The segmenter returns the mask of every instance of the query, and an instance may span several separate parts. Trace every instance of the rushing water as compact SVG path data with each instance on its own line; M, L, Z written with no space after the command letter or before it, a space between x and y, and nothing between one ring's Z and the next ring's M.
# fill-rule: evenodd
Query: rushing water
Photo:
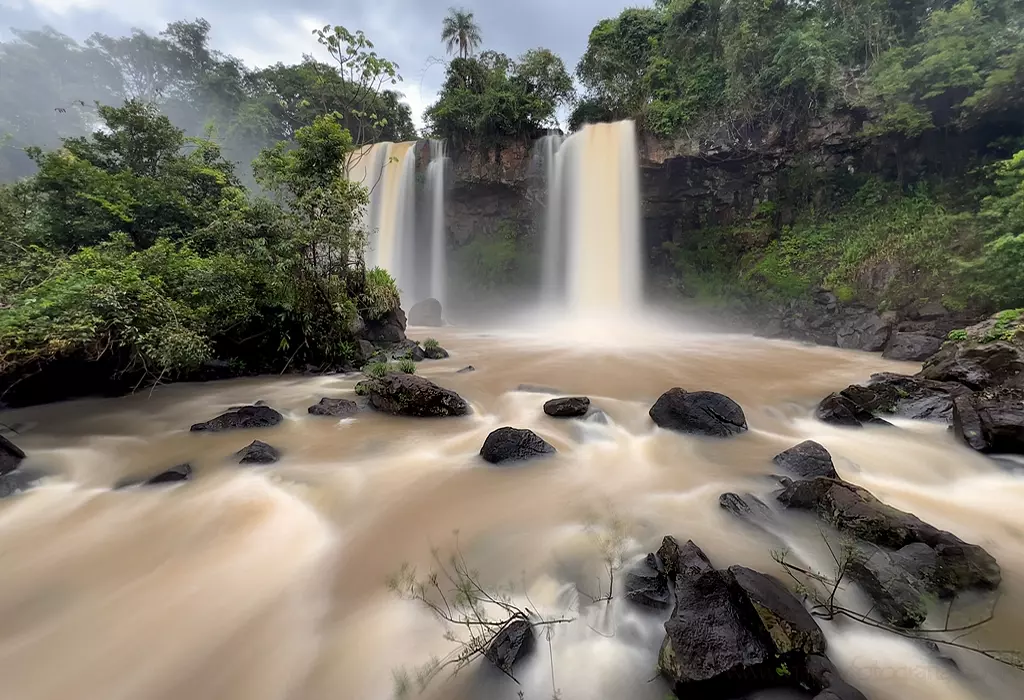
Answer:
M596 596L608 581L595 534L613 525L628 535L626 560L656 548L665 533L695 540L719 567L739 563L774 573L774 538L733 519L717 505L722 491L754 491L770 501L771 456L803 439L817 439L833 453L839 473L890 503L990 550L1003 568L1002 598L993 621L964 641L990 646L1024 648L1024 481L958 444L939 425L910 425L904 430L844 430L813 421L810 408L821 396L878 370L913 371L914 365L884 361L875 355L739 336L672 332L672 326L606 323L596 328L564 325L497 331L429 329L453 354L449 360L420 363L418 373L461 393L474 407L470 417L435 420L402 419L365 411L345 421L308 416L305 408L323 396L351 396L355 377L279 378L171 386L123 399L78 401L4 413L0 421L15 426L32 462L58 474L38 489L0 503L0 671L4 699L21 700L385 700L392 696L392 673L450 651L441 623L418 605L394 597L384 583L404 563L429 567L433 546L445 557L456 544L485 585L515 583L518 596L545 613L575 618L557 627L529 662L517 669L521 688L477 665L450 682L438 682L426 695L435 700L543 699L551 697L552 677L564 700L664 700L668 691L655 673L664 617L637 612L621 600L577 607L574 585ZM1022 697L1023 678L1011 670L961 652L955 655L964 677L905 640L850 624L825 626L833 660L873 700L998 700ZM673 386L722 391L744 406L751 431L729 440L712 441L654 429L646 411L661 392ZM554 458L502 469L484 464L476 454L487 432L504 424L534 429L559 449ZM264 399L287 415L283 425L261 430L193 435L186 428L232 405ZM522 382L588 395L610 419L608 424L550 419L540 409L547 395L514 390ZM147 474L187 460L198 470L195 481L171 488L110 490L124 476ZM229 457L256 438L283 450L282 462L261 468L239 467ZM810 524L784 537L801 558L827 571L828 555ZM469 363L476 372L455 373Z
M447 307L447 241L445 211L445 176L447 164L444 142L439 140L430 140L430 160L426 171L431 213L430 232L430 296L440 302L443 307Z

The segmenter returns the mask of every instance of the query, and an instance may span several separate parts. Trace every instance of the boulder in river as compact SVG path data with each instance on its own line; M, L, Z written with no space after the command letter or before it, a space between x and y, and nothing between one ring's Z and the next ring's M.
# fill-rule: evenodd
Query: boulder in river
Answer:
M1024 387L1024 348L1004 341L996 341L979 345L950 343L926 361L919 376L925 379L941 382L955 382L974 390L978 390L1000 386Z
M280 452L272 446L262 441L256 440L235 454L239 459L239 464L268 464L277 462L280 457Z
M177 482L191 480L194 471L189 463L183 463L165 470L146 480L131 478L120 480L115 486L115 490L134 486L149 486L176 483Z
M717 437L727 437L747 431L747 424L742 408L733 400L722 394L709 391L688 392L676 386L662 394L649 411L650 417L659 427L679 432Z
M432 298L428 298L414 304L410 309L408 315L408 324L412 326L421 326L438 327L443 325L442 312L442 304L436 299Z
M395 344L406 340L405 329L407 324L406 315L399 306L376 318L366 318L361 336L362 338L375 344Z
M549 416L563 418L579 417L583 416L588 412L591 403L589 397L564 397L552 399L544 403L543 407L544 413Z
M509 621L494 637L484 652L484 656L500 670L512 678L515 665L533 651L536 645L535 635L532 624L527 620L520 617L516 617Z
M886 421L879 418L841 393L833 393L823 399L816 408L815 415L819 420L830 424L849 427L861 427L866 424L883 425L891 425Z
M359 394L368 396L370 405L376 410L390 414L415 417L437 417L460 416L468 414L470 410L468 403L454 391L443 388L424 378L413 374L390 373L380 378L372 378L360 383Z
M456 374L463 374L473 372L477 370L473 365L468 365L456 371Z
M26 491L33 487L38 481L47 475L45 472L30 468L20 468L1 474L0 475L0 499L8 497L20 492Z
M531 430L508 427L502 427L491 432L484 441L480 451L480 456L486 461L493 464L504 464L523 461L555 453L555 448Z
M643 607L654 609L662 609L667 608L671 605L672 597L668 577L656 555L652 553L647 555L646 559L639 562L628 570L625 577L624 589L626 600Z
M26 455L19 447L2 435L0 435L0 475L6 474L16 469L20 463L24 460Z
M954 402L952 421L954 433L975 450L985 453L1001 453L1024 454L1024 389L1001 387L958 396Z
M333 417L338 418L345 418L354 415L358 410L358 405L354 401L347 399L323 397L318 403L308 407L308 413L312 415Z
M823 673L810 673L815 657L822 658L827 646L826 639L814 619L797 599L775 578L742 566L733 566L724 570L715 569L692 541L681 547L672 537L665 537L661 550L684 553L691 564L678 567L674 578L675 606L665 626L666 634L659 656L659 670L669 681L677 697L724 698L742 696L773 687L808 685L813 692L820 692L842 680L837 677L826 679ZM845 697L862 699L860 694Z
M942 344L942 339L922 333L902 332L894 332L884 350L882 356L887 359L902 361L923 361L938 351Z
M815 441L807 440L780 453L773 458L774 464L788 473L804 478L819 476L839 478L829 452L821 445Z
M194 432L198 431L217 432L226 430L270 427L279 424L284 418L279 412L268 406L262 405L252 405L239 407L228 411L208 421L192 425L190 430Z

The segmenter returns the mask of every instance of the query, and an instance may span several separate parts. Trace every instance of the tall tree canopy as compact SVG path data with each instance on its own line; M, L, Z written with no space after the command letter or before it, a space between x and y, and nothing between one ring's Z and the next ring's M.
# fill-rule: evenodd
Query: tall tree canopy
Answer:
M441 39L445 43L448 54L457 53L459 58L469 58L480 45L482 41L480 29L475 21L473 12L458 8L450 8L447 15L444 19L442 25Z

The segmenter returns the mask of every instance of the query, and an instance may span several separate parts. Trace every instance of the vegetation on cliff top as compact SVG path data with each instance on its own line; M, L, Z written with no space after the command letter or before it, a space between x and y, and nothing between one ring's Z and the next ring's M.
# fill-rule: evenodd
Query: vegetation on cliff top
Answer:
M386 271L363 269L366 232L359 226L368 191L341 176L354 144L345 114L330 111L293 130L290 140L263 149L253 163L253 176L262 191L249 192L215 141L188 136L152 103L132 98L119 107L97 106L97 128L91 135L64 137L57 148L28 147L27 153L37 167L37 174L0 188L0 376L3 388L60 360L102 360L97 371L150 381L187 376L215 358L236 372L283 371L289 367L341 365L355 358L354 320L379 318L397 305L398 290ZM364 91L370 103L382 77L394 76L394 66L373 54L364 38L338 27L320 34L337 39L332 50L366 60L361 84L346 89Z

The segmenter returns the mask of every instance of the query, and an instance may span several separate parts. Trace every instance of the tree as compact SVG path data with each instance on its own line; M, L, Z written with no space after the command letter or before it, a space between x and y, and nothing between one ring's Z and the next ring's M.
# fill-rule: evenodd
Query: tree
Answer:
M452 55L457 49L459 58L469 58L482 42L480 30L474 19L474 13L460 8L450 8L448 14L443 20L441 38L446 45L447 52Z

